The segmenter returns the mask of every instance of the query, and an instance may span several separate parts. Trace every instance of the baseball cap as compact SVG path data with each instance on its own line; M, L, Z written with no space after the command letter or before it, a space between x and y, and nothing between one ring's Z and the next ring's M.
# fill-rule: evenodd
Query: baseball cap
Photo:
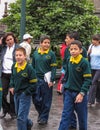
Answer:
M29 34L24 34L23 36L23 40L30 38L34 38Z

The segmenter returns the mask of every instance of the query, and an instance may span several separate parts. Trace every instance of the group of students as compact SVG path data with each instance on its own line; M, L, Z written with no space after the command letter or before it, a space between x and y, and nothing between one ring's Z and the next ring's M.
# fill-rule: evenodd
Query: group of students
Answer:
M29 63L29 55L27 55L26 47L17 44L13 33L6 33L2 40L3 45L0 49L0 56L1 62L0 72L2 71L0 78L2 82L1 92L3 90L3 94L2 98L7 99L8 89L10 92L10 94L13 100L13 108L14 112L10 111L11 107L4 99L2 102L2 108L3 106L3 101L8 104L3 109L3 116L4 118L8 112L13 118L17 115L17 126L18 130L31 130L33 123L28 117L31 104L31 97L33 102L38 113L37 121L39 125L43 125L47 124L52 101L53 83L55 81L56 69L57 66L55 53L50 49L50 44L51 38L47 35L42 35L40 38L40 45L38 49L33 53L32 58L32 64ZM87 53L86 49L82 45L82 43L78 40L78 36L76 32L66 34L66 39L67 47L64 54L63 64L64 76L62 80L63 88L63 104L64 104L63 108L62 115L58 130L73 130L77 129L77 125L76 114L77 114L79 125L79 130L87 130L87 110L88 96L87 94L89 90L92 81L91 68L89 63L87 59ZM28 45L33 37L29 35L26 35L27 39L23 36L25 41L29 41ZM5 112L4 110L8 105L10 109L9 111L8 107ZM7 77L8 82L2 78ZM90 51L90 56L92 55L92 51ZM6 50L4 54L4 46ZM99 56L97 60L100 58ZM96 69L100 69L96 67ZM26 42L23 43L26 44Z
M50 109L52 101L52 97L53 83L55 80L56 68L57 66L56 61L56 57L53 51L50 50L50 37L47 35L42 35L40 38L40 45L39 49L34 52L32 59L32 64L29 63L29 52L29 44L28 46L26 42L31 41L32 37L31 35L27 34L23 35L24 42L20 44L16 44L16 39L13 33L10 32L5 34L2 39L2 43L0 46L0 73L1 73L0 77L0 81L2 81L2 84L1 91L3 87L2 96L2 101L3 115L1 115L1 119L5 117L8 112L14 120L17 116L17 129L20 130L31 130L33 123L28 117L29 112L31 104L31 98L33 102L38 113L38 117L37 121L40 125L44 125L47 124L49 116ZM7 101L7 96L9 90L10 94L11 98L12 96L12 101L11 99L9 104ZM48 72L50 78L47 77L46 76L44 80L44 76L45 74L45 77ZM3 102L7 104L4 107ZM4 75L5 81L3 78ZM11 104L12 102L13 100L13 104ZM13 107L10 106L13 105Z

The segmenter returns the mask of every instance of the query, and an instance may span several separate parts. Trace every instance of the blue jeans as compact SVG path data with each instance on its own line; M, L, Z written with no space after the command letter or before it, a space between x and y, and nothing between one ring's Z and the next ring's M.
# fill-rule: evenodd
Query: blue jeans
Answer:
M92 84L89 90L88 101L89 103L94 104L95 103L96 93L98 85L98 81L100 78L100 70L92 70L93 79L92 80Z
M39 117L37 117L41 120L48 121L49 115L50 110L52 101L52 88L54 87L49 88L48 84L43 80L41 79L38 80L37 92L36 96L33 95L32 99L36 109L39 115Z
M69 125L70 127L72 116L75 109L76 112L78 117L79 125L79 130L87 130L87 95L85 95L82 102L80 103L74 103L75 99L78 94L78 92L73 92L66 90L64 93L64 105L62 114L62 118L60 123L59 128L58 130L69 130Z
M17 115L17 129L20 130L27 130L27 127L32 125L32 122L29 118L28 120L29 109L30 111L31 100L31 96L26 96L25 93L16 94L16 92L14 96L15 107L15 111Z

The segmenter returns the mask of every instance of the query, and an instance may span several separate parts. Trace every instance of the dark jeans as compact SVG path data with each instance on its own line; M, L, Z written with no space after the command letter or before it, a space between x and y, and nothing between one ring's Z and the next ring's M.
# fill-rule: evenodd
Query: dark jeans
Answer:
M71 118L74 111L75 110L77 114L79 123L79 130L87 130L87 95L85 95L82 102L80 103L74 103L76 97L78 93L76 92L71 92L67 90L64 92L64 105L62 115L61 121L59 127L59 129L57 130L69 130L69 127L71 123L71 119L73 118Z
M92 70L92 76L93 76L92 80L92 84L89 90L88 101L89 103L94 104L95 102L97 90L97 87L99 89L98 86L99 88L98 84L99 86L98 81L100 78L100 70ZM100 98L100 93L98 93L98 98ZM100 92L100 91L99 91L99 92Z
M21 93L19 94L15 94L14 97L15 107L17 118L17 129L20 130L29 130L27 128L28 126L32 126L32 121L29 119L28 118L30 108L31 102L31 96L26 96L25 93Z
M44 120L44 121L48 121L49 114L51 106L52 100L52 86L50 89L47 83L43 80L39 79L38 82L37 89L37 93L34 97L34 95L32 96L33 102L37 111L38 111L39 117L37 118Z
M10 92L10 99L8 99L7 101L7 96L9 91L9 86L11 74L8 74L2 73L2 78L1 76L2 82L2 89L3 87L2 96L2 103L3 113L8 113L12 115L15 114L15 110L14 101L14 97ZM9 103L8 101L9 100Z

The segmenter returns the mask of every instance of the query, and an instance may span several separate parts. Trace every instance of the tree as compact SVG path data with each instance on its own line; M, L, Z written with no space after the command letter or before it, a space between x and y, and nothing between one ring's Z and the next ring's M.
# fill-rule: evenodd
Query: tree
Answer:
M90 40L92 35L99 32L100 28L99 22L99 18L95 15L94 14L94 8L93 3L89 0L39 0L41 1L33 0L27 0L26 9L26 32L27 32L31 33L34 37L34 39L38 39L42 33L50 35L53 42L55 44L61 43L65 38L65 34L69 31L75 30L79 31L80 35L80 38L84 43L85 44L89 43ZM8 17L2 19L1 22L7 24L8 26L8 31L12 31L19 36L20 24L20 20L21 16L20 12L21 8L21 0L17 0L16 3L14 3L10 4L9 16L6 16Z

